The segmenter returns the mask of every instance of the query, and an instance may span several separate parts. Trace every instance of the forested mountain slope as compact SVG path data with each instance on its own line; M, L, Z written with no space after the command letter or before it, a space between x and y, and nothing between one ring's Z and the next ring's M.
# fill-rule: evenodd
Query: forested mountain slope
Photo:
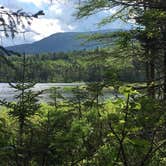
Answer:
M102 44L101 43L93 42L85 42L85 39L82 38L82 36L92 34L105 33L110 32L114 32L119 30L121 29L114 29L110 30L106 30L90 32L74 32L56 33L39 41L35 42L31 44L25 44L7 47L8 50L10 50L21 53L32 54L46 53L57 52L65 52L72 51L77 50L75 51L81 50L88 49L86 50L94 49L94 48L102 46Z

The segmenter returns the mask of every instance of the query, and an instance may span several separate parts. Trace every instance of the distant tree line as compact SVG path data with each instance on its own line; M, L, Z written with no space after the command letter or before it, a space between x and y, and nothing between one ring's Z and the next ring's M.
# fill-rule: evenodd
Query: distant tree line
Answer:
M115 58L114 55L109 57L106 61L104 61L98 58L98 54L109 53L106 51L102 52L94 50L95 51L76 51L68 53L52 53L44 54L30 55L26 55L26 59L29 63L27 70L28 76L30 79L30 81L41 82L80 82L82 81L87 82L91 82L102 81L110 78L113 74L119 81L130 82L141 82L145 80L145 77L143 71L143 67L140 63L136 64L130 60L124 61L120 58ZM12 67L1 62L0 69L0 82L10 82L8 81L16 82L19 80L21 69L20 64L21 58L17 56L12 56L7 59L15 66L14 70Z

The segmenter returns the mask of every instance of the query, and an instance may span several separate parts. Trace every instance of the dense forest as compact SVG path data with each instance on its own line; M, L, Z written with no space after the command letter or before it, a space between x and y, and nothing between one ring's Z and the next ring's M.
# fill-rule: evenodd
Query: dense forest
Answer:
M6 100L0 100L0 165L5 166L166 166L166 23L166 4L165 0L89 0L83 1L79 0L78 4L76 18L81 19L105 10L116 9L116 12L101 20L100 26L108 24L116 19L120 19L127 22L134 22L134 28L130 30L86 36L87 41L107 42L107 48L93 50L63 53L36 55L23 55L7 50L3 47L0 47L0 69L1 81L10 82L9 85L17 92L15 98L18 100L10 102ZM72 88L70 98L65 98L58 87L53 87L50 92L51 103L42 103L37 100L44 91L35 92L31 89L35 86L35 82L60 82L75 82L85 81L86 85ZM29 19L43 14L42 10L31 16L23 11L11 12L2 7L0 9L0 19L2 30L6 36L11 35L13 37L18 34L17 28L17 24L23 24L20 19L25 18L29 21ZM104 88L111 88L114 92L111 99L99 100L103 93ZM5 14L8 15L8 21L4 21ZM114 42L109 43L110 39L114 38ZM135 86L135 82L140 83Z
M97 49L90 51L75 51L68 53L53 53L33 55L26 55L26 60L28 63L26 69L27 74L30 81L47 83L48 82L90 82L103 81L109 77L111 77L113 72L117 80L125 82L141 82L145 81L144 64L140 62L135 62L130 58L127 59L116 57L115 54L111 54L108 50L102 50ZM20 74L17 74L22 72L21 64L22 58L16 56L7 57L9 61L10 60L16 68L15 70L10 66L6 64L2 61L0 67L0 82L16 82L20 80ZM99 56L100 53L109 55L109 58L100 60L102 59Z

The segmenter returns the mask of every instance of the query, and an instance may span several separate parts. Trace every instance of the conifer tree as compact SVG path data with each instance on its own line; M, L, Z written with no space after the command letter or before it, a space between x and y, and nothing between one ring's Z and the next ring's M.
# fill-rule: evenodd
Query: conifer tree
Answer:
M30 118L35 115L36 111L39 109L40 105L37 98L42 92L33 92L32 89L34 87L35 83L29 83L29 78L28 80L26 71L28 63L26 60L26 56L25 55L23 56L22 65L21 63L22 70L20 78L17 83L9 83L10 87L14 89L16 93L15 97L16 101L9 102L5 100L0 100L1 105L5 106L10 109L9 114L11 117L15 119L18 124L18 129L17 136L16 140L12 146L14 147L13 152L15 154L13 158L13 163L14 163L19 166L23 166L28 164L30 159L30 155L29 157L27 151L27 147L26 143L29 142L26 140L27 134L30 131L29 126L30 126L29 122L29 118Z

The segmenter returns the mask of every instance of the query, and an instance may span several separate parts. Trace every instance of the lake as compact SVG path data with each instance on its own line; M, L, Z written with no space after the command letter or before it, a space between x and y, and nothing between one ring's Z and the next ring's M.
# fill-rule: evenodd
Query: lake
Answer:
M71 87L82 86L86 84L84 83L38 83L31 89L35 92L43 90L47 90L51 88L52 87L60 87L62 89L69 87ZM14 96L15 96L17 92L16 93L15 89L11 88L8 83L0 83L0 99L3 100L1 99L6 99L8 101L13 101L15 100ZM47 91L45 92L39 96L40 103L41 102L45 102L50 101L49 95ZM103 98L106 99L114 97L113 92L111 92L107 90L103 92L105 93L104 94ZM66 97L70 97L71 95L71 91L62 91L63 95Z

